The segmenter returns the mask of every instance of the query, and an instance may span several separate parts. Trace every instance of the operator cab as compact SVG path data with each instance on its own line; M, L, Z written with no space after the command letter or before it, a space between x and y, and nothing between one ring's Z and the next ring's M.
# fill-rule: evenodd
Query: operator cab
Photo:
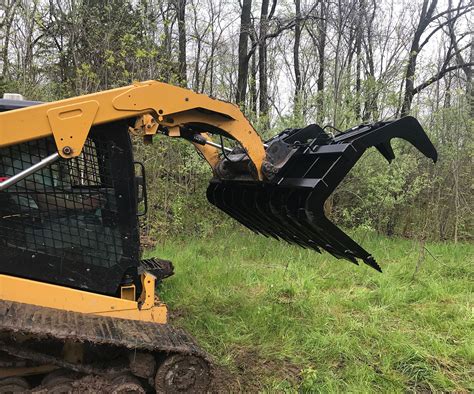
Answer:
M137 288L141 287L139 278L140 256L138 209L139 199L146 199L143 172L140 177L136 177L131 142L128 131L130 120L124 120L93 127L80 156L69 160L59 160L0 192L0 273L116 296L123 283L135 283ZM58 151L52 136L11 146L0 148L0 182L21 172ZM0 101L0 112L14 110L41 104L41 102L24 100L21 95L7 94ZM140 188L142 197L137 193Z

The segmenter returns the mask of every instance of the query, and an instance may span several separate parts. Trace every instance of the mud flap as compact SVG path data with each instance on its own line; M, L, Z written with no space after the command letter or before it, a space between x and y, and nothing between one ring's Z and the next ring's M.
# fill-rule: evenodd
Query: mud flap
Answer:
M368 148L374 145L389 162L395 157L390 141L394 138L400 138L409 142L426 156L436 162L437 152L418 121L412 117L406 117L395 121L357 126L332 138L318 125L310 125L303 129L286 130L267 142L267 157L263 170L267 180L262 182L251 180L238 174L232 179L224 179L216 177L211 181L207 191L208 200L217 207L256 233L315 250L320 253L322 248L334 256L358 264L358 259L377 270L382 271L374 257L329 220L324 213L324 203ZM232 173L232 154L225 158L226 174Z

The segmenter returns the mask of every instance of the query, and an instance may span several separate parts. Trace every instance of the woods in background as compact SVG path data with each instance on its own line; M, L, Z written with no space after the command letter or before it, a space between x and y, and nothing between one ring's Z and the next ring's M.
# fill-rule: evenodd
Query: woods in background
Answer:
M430 0L346 0L342 1L270 0L13 0L0 0L0 92L18 92L30 99L49 101L129 84L135 80L154 79L180 85L239 104L265 139L289 127L300 127L310 123L328 124L342 130L363 122L373 122L411 114L418 118L439 151L439 163L434 165L405 143L395 143L397 159L389 166L375 150L368 152L325 206L331 216L347 227L363 227L385 233L412 237L456 240L472 239L473 217L473 140L474 92L471 69L474 64L473 5L469 0L444 1ZM148 166L150 209L143 229L150 234L212 232L224 219L203 202L210 171L188 144L156 137L153 147L136 143L137 154Z

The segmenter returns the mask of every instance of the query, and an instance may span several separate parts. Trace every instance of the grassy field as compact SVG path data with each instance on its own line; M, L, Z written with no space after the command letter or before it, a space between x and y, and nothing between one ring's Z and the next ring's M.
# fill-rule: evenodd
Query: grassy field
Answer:
M474 248L472 244L427 243L424 253L420 243L408 240L383 238L372 234L354 234L377 259L384 270L383 275L366 266L357 267L348 262L254 235L244 230L234 230L217 237L199 239L171 240L159 245L153 254L174 261L176 274L162 285L160 292L172 311L172 324L185 327L214 358L221 370L228 371L224 379L229 390L262 391L382 392L431 391L473 392L474 388L473 378L474 352L473 298Z

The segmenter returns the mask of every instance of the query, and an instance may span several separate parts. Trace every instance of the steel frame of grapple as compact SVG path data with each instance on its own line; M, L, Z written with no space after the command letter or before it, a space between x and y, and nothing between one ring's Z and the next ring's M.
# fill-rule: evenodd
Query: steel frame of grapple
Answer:
M370 254L326 217L323 207L326 200L368 148L374 145L389 162L395 157L390 142L393 138L404 138L433 161L437 161L437 152L417 120L411 116L394 121L358 126L331 138L320 126L310 125L303 129L286 130L268 141L267 156L263 170L268 182L259 182L244 180L236 181L214 178L207 192L209 201L256 233L282 240L318 251L324 249L336 257L346 259L356 264L358 259L381 272L381 268ZM232 156L221 165L227 167L227 173L232 171Z

